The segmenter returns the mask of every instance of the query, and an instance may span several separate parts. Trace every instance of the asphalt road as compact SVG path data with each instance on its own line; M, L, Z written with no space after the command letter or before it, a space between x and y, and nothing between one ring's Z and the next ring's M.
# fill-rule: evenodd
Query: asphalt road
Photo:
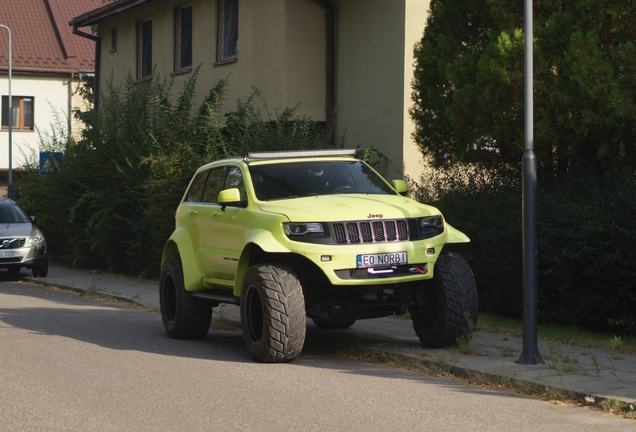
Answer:
M299 359L290 364L257 364L248 356L240 332L213 331L200 341L180 341L167 338L158 314L95 301L75 295L25 283L0 282L0 431L58 430L87 431L135 430L170 431L178 430L251 431L323 430L328 431L425 430L454 431L528 430L589 431L636 430L636 422L582 408L563 406L477 387L471 387L450 379L425 377L331 355L323 348L338 335L316 330L309 331L305 348Z

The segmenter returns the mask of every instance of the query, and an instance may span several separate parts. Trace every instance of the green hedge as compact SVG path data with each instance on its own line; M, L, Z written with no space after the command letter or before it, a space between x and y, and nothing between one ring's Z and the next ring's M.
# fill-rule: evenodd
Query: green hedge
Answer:
M633 332L636 328L636 180L634 170L625 169L600 175L579 171L555 178L538 178L539 307L539 322L577 325L581 327L616 332ZM446 246L463 254L472 266L478 285L481 309L498 314L522 317L522 213L521 176L513 171L497 176L474 168L471 172L456 167L453 172L429 173L419 191L419 198L438 206L450 223L467 234L472 243Z
M172 81L156 77L145 83L135 83L130 79L122 85L109 84L100 98L99 117L92 109L78 115L87 125L82 137L76 141L65 135L57 126L50 135L42 135L42 149L64 151L63 163L49 176L38 176L36 169L16 183L16 199L28 213L38 216L38 225L46 234L51 256L57 261L85 268L99 269L150 277L158 275L163 247L174 228L175 210L193 173L199 166L222 157L245 154L249 151L266 150L316 148L324 147L326 141L324 128L307 117L297 116L292 109L269 112L257 89L227 115L224 124L220 121L219 111L226 82L222 81L208 92L202 105L193 110L197 75L196 70L176 98L172 97ZM91 99L91 91L86 91L87 100Z

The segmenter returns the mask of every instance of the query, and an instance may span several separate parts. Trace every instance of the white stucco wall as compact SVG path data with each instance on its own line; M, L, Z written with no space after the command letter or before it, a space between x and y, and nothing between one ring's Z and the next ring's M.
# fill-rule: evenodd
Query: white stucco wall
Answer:
M12 167L16 169L23 166L27 158L35 156L39 157L39 135L45 135L50 133L52 125L56 124L56 115L60 121L63 128L68 129L68 110L70 73L67 77L59 76L18 75L14 74L12 78L12 96L34 97L34 131L20 131L13 128L12 137ZM0 170L7 170L9 165L8 144L8 130L3 128L0 132ZM0 75L0 94L8 96L8 75Z

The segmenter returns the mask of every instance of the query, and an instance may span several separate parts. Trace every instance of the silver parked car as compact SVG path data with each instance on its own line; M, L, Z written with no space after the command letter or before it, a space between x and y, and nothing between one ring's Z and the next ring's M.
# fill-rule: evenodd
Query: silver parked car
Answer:
M18 204L10 199L0 199L0 268L4 268L13 273L19 272L22 267L31 268L34 277L45 277L48 272L48 260L46 240L43 234L34 224L35 218L27 215Z

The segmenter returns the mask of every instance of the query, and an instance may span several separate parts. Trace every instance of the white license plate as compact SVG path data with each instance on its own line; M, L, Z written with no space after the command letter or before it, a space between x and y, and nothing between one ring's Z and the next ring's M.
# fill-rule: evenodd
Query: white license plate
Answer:
M392 253L357 255L357 268L379 267L383 267L395 265L402 265L408 263L407 252L396 252Z
M20 252L18 251L0 251L0 258L7 258L20 257Z

